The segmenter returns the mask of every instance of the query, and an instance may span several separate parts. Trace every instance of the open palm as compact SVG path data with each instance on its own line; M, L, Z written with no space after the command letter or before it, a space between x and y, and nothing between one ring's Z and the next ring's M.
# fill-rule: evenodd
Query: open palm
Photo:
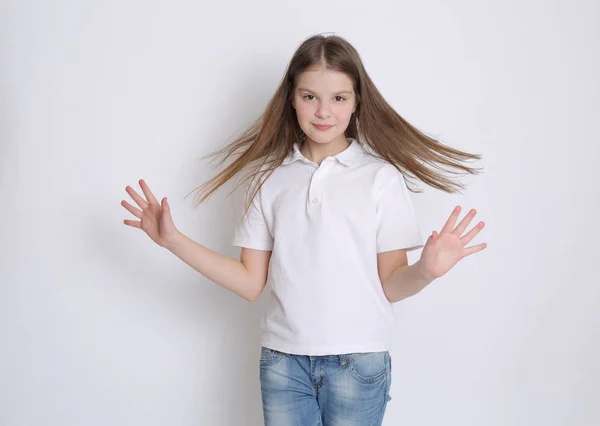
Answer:
M461 236L476 214L476 209L471 209L455 229L453 229L462 207L457 206L453 211L440 233L433 231L432 235L428 238L423 250L419 261L428 277L432 279L440 277L446 273L463 258L469 255L480 251L486 248L487 244L483 243L467 248L465 247L485 226L484 222L480 222L466 234Z
M139 221L129 220L124 220L124 224L141 229L155 242L164 248L174 237L178 231L175 226L172 219L169 206L166 197L162 199L160 205L142 178L139 182L146 199L141 196L132 188L127 185L126 190L127 192L141 209L140 210L124 200L120 203L124 207L136 217L140 219Z

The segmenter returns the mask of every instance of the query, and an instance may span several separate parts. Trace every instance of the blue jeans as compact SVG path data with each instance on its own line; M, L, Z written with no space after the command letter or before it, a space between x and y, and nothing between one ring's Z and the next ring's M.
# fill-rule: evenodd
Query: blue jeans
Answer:
M260 372L261 393L265 426L381 426L387 403L391 398L389 392L391 384L391 359L389 351L317 356L308 356L283 353L263 346L261 349Z

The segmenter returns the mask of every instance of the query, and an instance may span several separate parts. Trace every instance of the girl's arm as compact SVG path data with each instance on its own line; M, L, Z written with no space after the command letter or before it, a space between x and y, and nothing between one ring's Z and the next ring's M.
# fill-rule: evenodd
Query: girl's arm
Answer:
M176 236L165 245L166 248L194 269L210 280L233 292L248 301L255 301L261 294L266 282L271 251L242 248L240 261L224 256L197 243L177 230Z
M266 283L269 262L272 251L243 248L240 261L221 255L193 241L178 231L173 222L166 196L159 202L143 179L140 179L139 184L143 191L145 198L141 196L131 187L127 185L126 190L139 207L139 209L124 200L120 204L140 220L124 219L125 225L143 230L157 245L166 248L207 278L249 301L257 300Z
M433 279L425 275L420 263L416 262L415 264L411 265L404 264L397 267L386 279L382 281L384 292L388 300L392 303L397 302L409 297L413 296L418 293L433 281Z
M419 292L434 280L444 275L462 259L487 247L486 242L470 247L465 247L485 226L484 222L480 222L467 233L462 235L476 214L476 210L472 208L459 224L455 227L461 209L458 205L453 211L440 232L433 231L423 248L420 259L415 264L408 266L405 260L405 253L398 251L393 256L399 257L401 264L394 269L392 273L383 277L382 284L387 298L392 302L396 302Z

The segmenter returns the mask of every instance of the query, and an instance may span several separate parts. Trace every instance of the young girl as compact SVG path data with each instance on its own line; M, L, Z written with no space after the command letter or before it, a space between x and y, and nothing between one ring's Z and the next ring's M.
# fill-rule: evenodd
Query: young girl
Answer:
M146 199L129 186L125 189L140 208L121 202L139 221L125 220L124 224L144 230L153 241L166 248L209 279L251 302L258 298L268 283L270 290L269 307L261 323L263 332L260 366L261 393L266 426L303 425L380 425L390 396L391 374L390 346L394 335L394 314L392 304L413 295L450 270L459 260L486 247L486 243L465 247L484 227L483 221L465 233L476 213L474 208L456 225L461 206L456 207L439 233L433 230L424 245L404 176L409 175L443 191L454 192L463 186L438 173L446 165L473 174L477 171L460 162L481 157L453 149L417 131L388 105L369 77L356 50L342 37L316 35L305 40L293 55L282 82L260 118L234 142L213 154L233 159L227 167L199 188L202 202L230 179L249 166L246 213L234 230L233 244L242 248L239 261L221 255L187 238L174 227L166 197L159 203L143 180L138 181ZM420 259L409 267L406 252L423 248Z

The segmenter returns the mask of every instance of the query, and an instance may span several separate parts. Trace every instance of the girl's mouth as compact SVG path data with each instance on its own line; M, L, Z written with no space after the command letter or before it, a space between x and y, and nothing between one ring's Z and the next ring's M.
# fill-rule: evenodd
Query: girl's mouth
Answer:
M334 126L330 125L319 125L313 124L313 126L319 130L327 130Z

